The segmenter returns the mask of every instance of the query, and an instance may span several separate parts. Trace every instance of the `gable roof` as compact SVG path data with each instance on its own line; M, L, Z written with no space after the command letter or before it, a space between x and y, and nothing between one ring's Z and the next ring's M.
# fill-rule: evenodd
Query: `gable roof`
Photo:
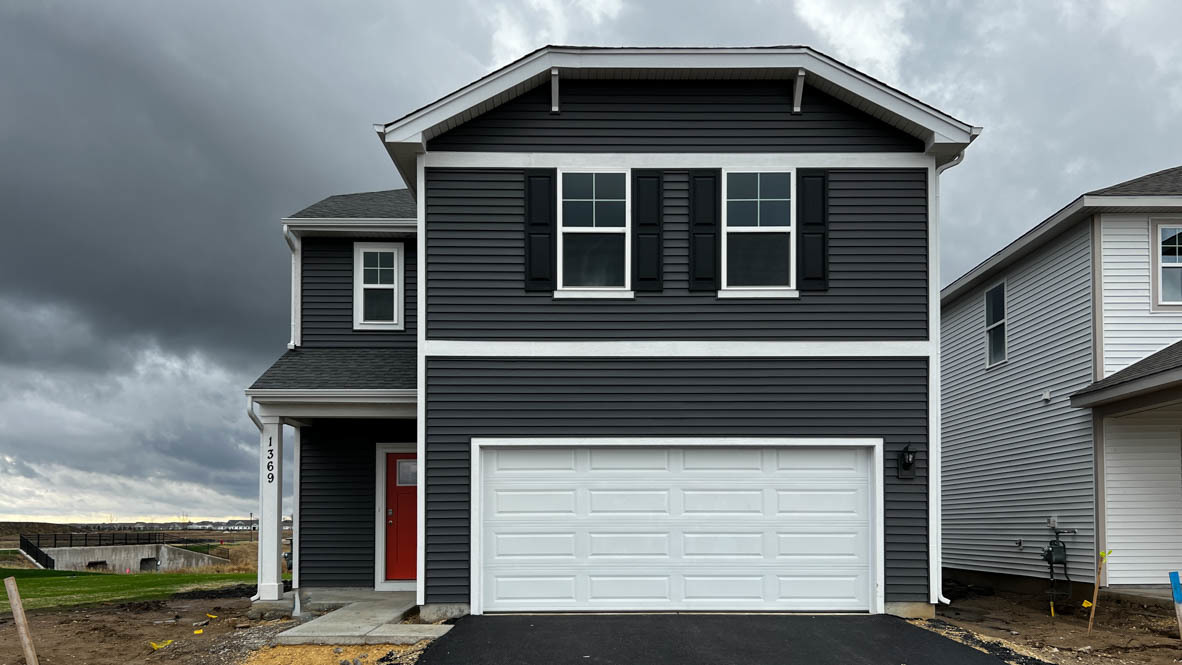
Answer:
M1182 384L1182 345L1182 341L1178 341L1155 353L1105 378L1095 382L1071 396L1072 406L1093 406L1121 399Z
M591 78L665 79L670 78L790 78L805 71L807 83L924 141L939 163L951 161L979 134L980 130L810 47L794 45L754 47L598 47L550 45L538 49L437 100L388 123L374 126L405 182L414 190L417 177L415 162L426 141L550 80L552 69L562 77Z
M1085 193L1010 243L942 289L940 302L945 306L983 283L992 279L1009 265L1030 254L1082 220L1094 214L1110 212L1143 213L1174 211L1182 207L1182 165L1156 172L1107 187Z
M417 215L417 209L412 193L407 189L396 189L336 195L328 197L291 215L290 219L414 219Z

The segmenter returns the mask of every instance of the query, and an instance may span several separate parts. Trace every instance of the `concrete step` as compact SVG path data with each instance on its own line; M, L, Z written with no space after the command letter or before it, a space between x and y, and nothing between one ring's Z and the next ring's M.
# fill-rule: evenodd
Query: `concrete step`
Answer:
M379 644L406 644L437 637L447 631L451 626L427 624L403 624L397 623L415 607L413 595L399 595L378 600L355 602L279 634L275 639L276 644L290 645L301 644L336 645Z

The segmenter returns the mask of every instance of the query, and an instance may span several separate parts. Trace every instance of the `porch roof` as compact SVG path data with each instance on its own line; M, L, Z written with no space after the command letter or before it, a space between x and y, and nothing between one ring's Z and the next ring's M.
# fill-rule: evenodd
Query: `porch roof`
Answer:
M416 348L298 348L286 352L252 384L251 390L411 390L416 389Z
M1182 385L1182 339L1169 346L1105 378L1095 382L1071 396L1071 405L1078 407L1091 407L1163 389Z

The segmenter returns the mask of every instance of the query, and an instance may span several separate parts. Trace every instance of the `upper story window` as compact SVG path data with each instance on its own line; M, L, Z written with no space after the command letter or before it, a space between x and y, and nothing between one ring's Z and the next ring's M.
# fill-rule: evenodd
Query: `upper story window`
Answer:
M354 244L354 295L353 300L354 328L358 330L404 330L403 309L404 259L404 247L402 243L377 243L359 242Z
M795 210L792 204L793 171L726 171L723 180L722 291L740 289L753 296L765 291L767 295L795 295L795 269L792 258L795 254L796 236L794 230Z
M1158 304L1175 305L1182 305L1182 225L1163 225L1158 226L1159 233L1158 238L1159 265Z
M612 172L601 171L591 172L564 171L559 173L561 198L559 209L558 266L558 289L583 297L626 297L629 293L631 252L628 172L624 171Z
M1007 358L1006 323L1006 303L1005 284L1001 283L985 292L985 328L987 351L987 367L1004 362Z

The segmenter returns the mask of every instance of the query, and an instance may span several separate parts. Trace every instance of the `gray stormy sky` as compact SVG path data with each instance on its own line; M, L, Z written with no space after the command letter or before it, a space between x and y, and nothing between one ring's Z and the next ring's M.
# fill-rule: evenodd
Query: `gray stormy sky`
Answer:
M0 519L82 520L238 516L255 509L255 431L244 415L243 388L283 351L288 335L288 255L277 220L329 194L402 186L370 127L428 102L543 44L648 45L742 45L797 43L811 45L985 130L963 163L943 178L943 283L949 281L1084 191L1182 163L1182 2L835 1L731 2L588 0L429 2L0 2L0 473Z

